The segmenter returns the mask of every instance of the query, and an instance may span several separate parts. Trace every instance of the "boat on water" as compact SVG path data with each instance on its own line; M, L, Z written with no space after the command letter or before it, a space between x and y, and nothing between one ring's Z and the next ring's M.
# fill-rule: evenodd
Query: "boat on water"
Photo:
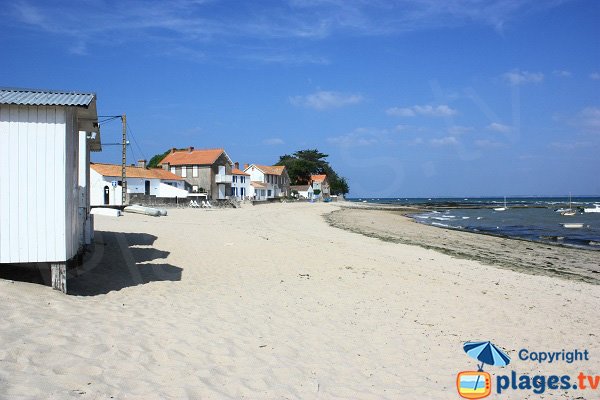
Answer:
M574 223L564 223L560 224L565 228L570 229L575 229L584 228L584 223L578 223L572 222Z
M577 210L572 209L572 203L571 192L569 195L569 208L561 212L561 215L564 216L575 216L577 212L575 211Z
M600 213L600 204L594 204L594 207L586 208L584 208L584 212L587 213Z
M506 201L506 195L504 198L504 206L502 207L494 208L494 211L505 211L507 210Z

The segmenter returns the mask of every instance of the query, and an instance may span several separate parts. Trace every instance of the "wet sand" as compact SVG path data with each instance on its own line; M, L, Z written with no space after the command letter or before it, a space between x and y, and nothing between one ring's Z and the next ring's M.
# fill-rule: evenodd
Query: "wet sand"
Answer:
M491 265L526 273L553 276L596 284L600 284L600 251L557 246L529 241L495 236L430 226L419 223L404 215L411 209L387 207L381 210L372 206L368 208L360 207L345 207L326 216L327 221L333 226L391 242L415 245L434 250L460 258L476 260Z

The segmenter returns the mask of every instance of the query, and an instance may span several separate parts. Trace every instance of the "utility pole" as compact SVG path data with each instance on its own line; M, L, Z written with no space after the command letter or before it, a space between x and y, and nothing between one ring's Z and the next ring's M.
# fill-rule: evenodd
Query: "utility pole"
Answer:
M122 179L122 206L126 205L127 186L126 177L126 151L127 147L126 130L126 116L124 113L121 117L122 123L122 171L121 175Z

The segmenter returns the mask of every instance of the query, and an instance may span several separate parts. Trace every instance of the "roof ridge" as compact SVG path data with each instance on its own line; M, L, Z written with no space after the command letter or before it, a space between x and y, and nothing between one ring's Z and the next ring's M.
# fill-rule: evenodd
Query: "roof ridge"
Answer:
M23 88L15 87L0 87L0 90L4 91L23 92L45 93L64 94L92 95L96 96L96 93L91 91L84 91L64 90L42 89Z

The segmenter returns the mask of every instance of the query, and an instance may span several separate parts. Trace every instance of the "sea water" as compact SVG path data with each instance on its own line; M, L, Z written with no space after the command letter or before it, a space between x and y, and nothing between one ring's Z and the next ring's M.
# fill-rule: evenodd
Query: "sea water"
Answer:
M413 214L412 217L418 222L440 227L518 238L539 242L587 248L600 251L600 213L585 213L580 210L600 203L600 197L577 197L572 199L572 209L579 210L575 216L564 216L555 210L569 207L568 199L562 198L521 197L507 200L507 210L503 211L493 210L504 205L504 198L422 198L412 199L408 198L378 199L350 199L354 201L373 203L424 206L435 210ZM564 228L564 223L582 223L584 228Z

